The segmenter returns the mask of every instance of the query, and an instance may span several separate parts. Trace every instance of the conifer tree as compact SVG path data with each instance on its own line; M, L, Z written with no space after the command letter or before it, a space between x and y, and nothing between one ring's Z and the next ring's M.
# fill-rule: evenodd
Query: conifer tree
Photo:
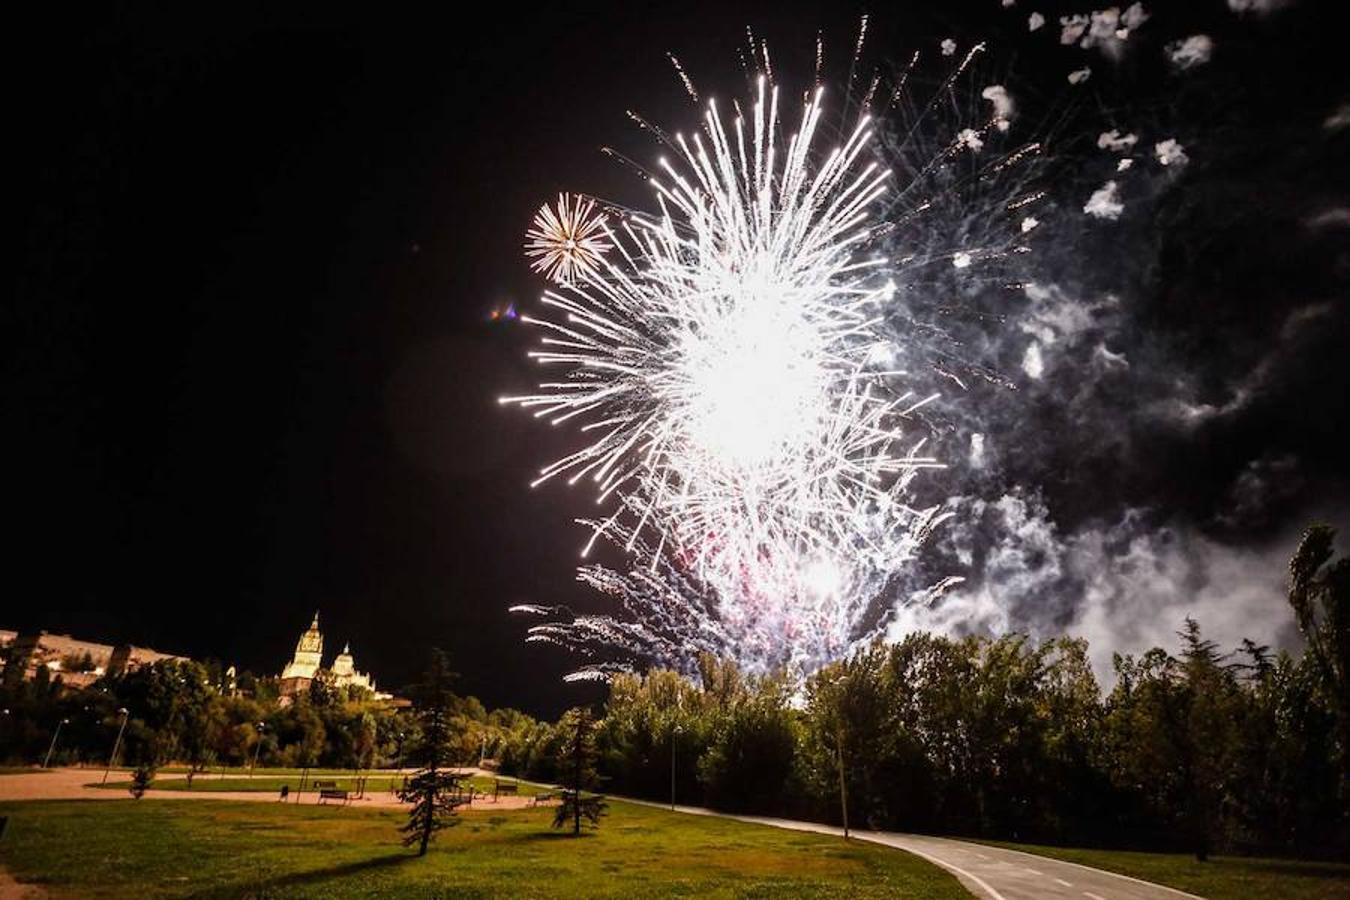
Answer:
M459 788L463 777L449 768L451 752L450 716L455 698L450 688L455 676L443 651L434 649L422 683L415 692L422 735L414 750L414 758L421 766L400 794L400 799L412 803L408 820L401 828L404 846L418 845L420 856L426 854L429 844L436 832L458 824L456 808L464 802Z
M558 724L562 737L557 764L559 773L568 788L562 795L562 802L556 810L553 827L560 828L572 821L574 835L580 835L582 819L586 819L594 828L607 807L603 797L595 794L584 796L583 791L594 788L598 780L596 769L597 751L594 737L595 721L589 709L575 708L565 714Z

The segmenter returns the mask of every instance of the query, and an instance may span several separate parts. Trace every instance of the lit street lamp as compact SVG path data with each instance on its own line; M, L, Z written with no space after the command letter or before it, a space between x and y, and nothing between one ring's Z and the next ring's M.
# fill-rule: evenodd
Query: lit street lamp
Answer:
M120 746L129 716L129 712L127 708L123 707L117 711L121 717L121 722L117 736L111 753L109 759L108 765L103 776L102 783L106 783L108 778L111 767L114 765Z
M69 723L69 720L64 718L59 721L48 750L42 768L49 768L50 760L55 748L62 726Z
M252 779L263 740L263 734L266 728L266 724L260 722L258 725L259 734L250 768L249 777Z

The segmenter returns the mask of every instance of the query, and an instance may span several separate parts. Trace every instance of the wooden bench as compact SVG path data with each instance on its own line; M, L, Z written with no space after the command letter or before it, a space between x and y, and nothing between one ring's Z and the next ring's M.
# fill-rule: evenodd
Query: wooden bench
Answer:
M537 806L542 803L554 801L558 799L558 795L551 792L543 792L535 795L532 799L532 805Z
M318 803L322 804L327 800L341 800L344 805L350 802L349 792L347 790L333 789L322 789L319 793L319 798Z
M519 789L518 783L514 782L504 782L500 780L496 780L494 784L494 802L499 795L518 795Z

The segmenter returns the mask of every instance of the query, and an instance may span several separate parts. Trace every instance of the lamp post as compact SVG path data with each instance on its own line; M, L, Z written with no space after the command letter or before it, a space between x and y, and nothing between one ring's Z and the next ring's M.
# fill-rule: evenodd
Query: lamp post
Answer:
M672 812L675 808L676 792L676 738L682 731L678 724L672 727L671 738L671 805Z
M259 732L254 754L251 763L249 773L249 778L252 779L263 740L263 734L266 728L265 723L257 723Z
M129 716L129 712L127 708L123 707L117 711L121 717L121 722L117 736L103 777L101 782L106 784L111 768L114 764L117 756Z
M841 813L843 824L843 835L845 840L849 840L849 831L847 797L844 768L843 741L843 728L841 724L836 732L836 742L841 808Z
M403 748L405 738L405 734L401 728L395 731L394 736L397 750L395 770L396 774L401 775ZM391 795L397 795L394 778L390 778L390 791Z
M48 750L42 768L49 768L50 759L53 753L63 725L68 724L69 720L64 718L59 721Z

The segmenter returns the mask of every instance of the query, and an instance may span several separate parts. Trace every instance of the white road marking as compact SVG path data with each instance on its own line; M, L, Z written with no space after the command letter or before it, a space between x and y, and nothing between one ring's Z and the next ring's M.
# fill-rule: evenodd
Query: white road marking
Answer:
M1148 881L1108 870L1093 867L1056 858L1056 863L1090 871L1098 875L1104 875L1125 880L1194 900L1205 900L1199 896L1169 886ZM1032 858L1044 858L1027 852L1004 847L1000 847L999 850L1005 853L1010 853ZM1097 900L1104 900L1104 898L1097 898Z
M870 839L862 834L858 836L863 840L867 840L914 854L944 868L958 875L968 878L987 892L992 900L1006 900L1006 898L985 881L977 876L958 867L951 863L938 858L911 846L901 847L880 840Z
M1087 891L1083 891L1084 895L1091 900L1104 900L1106 899L1097 894Z
M979 859L988 861L992 858L987 855L977 852L973 854L979 858Z
M1039 877L1044 877L1044 873L1026 866L1026 871L1030 872L1030 873Z
M1059 878L1052 879L1062 886L1067 887L1073 887L1072 883Z

